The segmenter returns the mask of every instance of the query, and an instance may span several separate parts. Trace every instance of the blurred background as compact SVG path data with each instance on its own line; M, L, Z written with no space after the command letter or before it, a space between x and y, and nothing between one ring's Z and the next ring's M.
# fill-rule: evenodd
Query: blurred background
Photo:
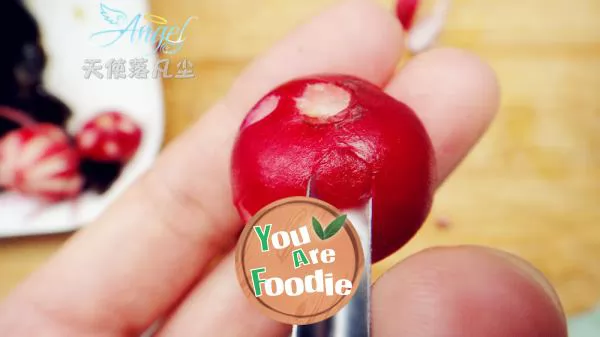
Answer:
M470 244L489 245L520 255L541 269L555 285L569 315L580 314L592 309L600 299L600 0L454 0L446 25L439 41L439 45L465 48L485 58L497 72L502 90L501 112L487 134L456 172L439 191L429 220L417 237L400 252L377 265L376 275L406 256L426 247L437 245ZM165 143L170 141L188 127L213 103L225 93L234 79L251 60L289 32L336 1L332 0L233 0L173 1L153 0L149 2L153 12L179 22L192 15L200 18L188 27L190 38L179 53L193 63L196 79L183 81L163 81L166 114ZM63 235L0 240L0 299L33 270L47 259L68 237ZM393 0L378 0L391 11Z

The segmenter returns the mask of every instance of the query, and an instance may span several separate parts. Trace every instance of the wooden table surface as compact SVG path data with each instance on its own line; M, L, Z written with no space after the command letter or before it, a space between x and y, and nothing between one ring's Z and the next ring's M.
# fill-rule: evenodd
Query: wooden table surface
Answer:
M377 273L409 254L428 246L452 244L481 244L502 248L527 258L547 274L557 287L568 313L576 313L589 308L600 299L600 150L600 6L599 0L456 0L440 43L469 49L486 58L498 72L503 92L501 113L490 131L449 181L439 191L431 217L418 236L401 252L377 266ZM181 53L194 63L197 80L164 81L168 116L166 139L170 140L184 129L225 92L234 78L248 62L296 26L335 1L331 0L235 0L169 1L153 0L153 12L178 22L196 14L200 19L190 27L190 39ZM0 241L0 299L59 247L69 235ZM451 228L441 231L434 223L440 217L448 219ZM391 0L380 0L383 5L391 7Z

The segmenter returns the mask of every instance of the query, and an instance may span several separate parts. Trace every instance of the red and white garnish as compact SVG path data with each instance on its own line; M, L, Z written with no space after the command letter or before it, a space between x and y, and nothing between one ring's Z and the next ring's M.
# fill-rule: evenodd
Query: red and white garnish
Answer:
M77 152L71 145L67 136L61 128L51 124L36 124L26 126L8 133L0 140L0 185L8 189L30 196L53 202L76 197L80 192L83 183L83 179L79 172L79 157Z
M76 136L77 147L81 156L90 159L101 162L120 162L125 163L134 155L140 145L142 134L141 128L129 117L118 112L107 112L99 115L86 123Z
M425 15L423 19L414 24L414 20L421 4L421 0L398 0L396 8L396 15L408 32L407 41L407 48L413 53L419 53L433 46L437 40L439 35L443 29L451 4L451 0L437 0L431 12Z

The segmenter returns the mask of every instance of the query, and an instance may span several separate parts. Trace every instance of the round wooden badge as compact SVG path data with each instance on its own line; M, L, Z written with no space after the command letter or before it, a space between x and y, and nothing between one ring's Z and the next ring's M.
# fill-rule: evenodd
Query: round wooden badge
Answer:
M247 298L266 315L278 321L295 325L310 324L324 320L334 315L348 303L358 288L364 266L364 255L358 234L347 216L331 205L318 199L303 197L292 197L277 201L263 208L248 222L241 235L236 250L236 265L238 280Z

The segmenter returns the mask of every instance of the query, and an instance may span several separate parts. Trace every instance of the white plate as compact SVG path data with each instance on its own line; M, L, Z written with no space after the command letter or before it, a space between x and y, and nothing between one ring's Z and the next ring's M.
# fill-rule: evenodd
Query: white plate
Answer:
M36 201L11 193L0 193L0 237L7 237L65 232L73 230L95 219L110 202L151 165L160 149L163 137L164 119L163 95L160 79L124 79L114 80L90 78L85 80L83 68L85 59L100 59L105 62L112 58L123 58L127 60L142 57L147 58L150 71L157 60L152 45L145 43L133 44L122 40L109 47L98 47L89 40L90 34L107 28L107 23L100 15L100 0L26 0L26 4L38 22L48 60L44 75L44 82L46 89L67 104L74 113L68 127L70 131L76 130L89 118L98 112L115 109L123 112L137 120L143 129L143 140L138 152L109 191L101 195L86 193L77 200L48 206L37 212L41 207ZM113 5L127 13L148 13L148 7L144 0L117 1L103 0L106 5Z

